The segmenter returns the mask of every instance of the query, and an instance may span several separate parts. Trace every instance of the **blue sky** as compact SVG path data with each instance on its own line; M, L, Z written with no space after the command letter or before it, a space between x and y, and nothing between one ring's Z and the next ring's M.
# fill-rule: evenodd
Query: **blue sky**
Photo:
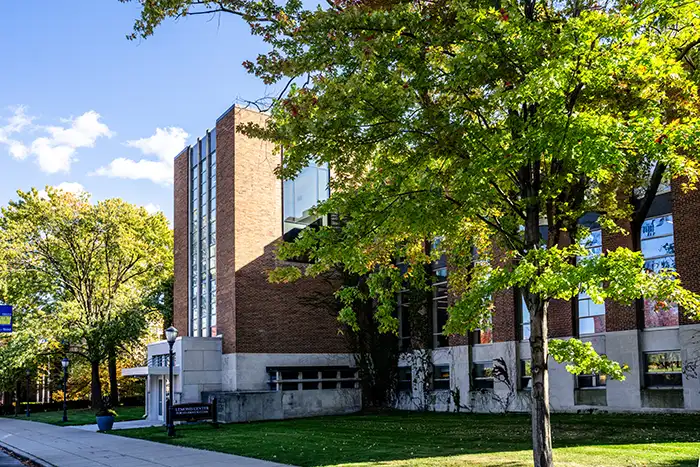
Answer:
M240 65L265 50L260 40L250 36L247 26L235 18L224 16L211 20L201 15L167 23L146 41L129 41L125 38L139 12L137 4L123 4L115 0L23 0L5 5L0 20L0 58L3 62L0 77L0 205L17 196L15 190L58 185L74 190L83 187L96 199L119 197L136 204L160 208L172 219L172 159L180 149L214 126L217 117L238 99L252 100L272 92Z

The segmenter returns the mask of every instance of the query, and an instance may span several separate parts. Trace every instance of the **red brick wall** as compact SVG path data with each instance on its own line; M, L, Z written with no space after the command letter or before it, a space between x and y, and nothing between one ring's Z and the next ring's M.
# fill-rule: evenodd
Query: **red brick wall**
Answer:
M681 181L675 179L672 184L673 206L673 219L676 261L676 268L684 287L696 293L700 293L700 191L695 190L684 193L681 187ZM690 318L681 310L680 317L680 324L687 324L698 323Z
M511 289L495 294L494 299L493 330L493 342L502 342L518 340L520 339L518 327L518 322L515 304L515 295L514 290Z
M188 148L175 158L174 168L174 281L173 325L178 329L180 335L186 336L188 332L188 252L189 237L188 233L189 213L189 187L188 183L189 163Z
M572 305L572 301L558 300L550 300L547 317L548 321L548 336L552 338L571 337L577 334L578 331L575 326L577 325L574 315L574 310ZM571 243L567 232L560 232L559 239L559 247L566 247ZM552 235L550 238L554 238Z
M236 351L235 276L235 253L234 230L235 215L234 202L235 148L235 114L231 110L217 121L216 128L216 153L217 157L216 176L217 184L216 188L217 206L217 249L216 253L217 273L217 334L223 335L223 353L232 353Z
M234 107L217 122L217 298L218 332L224 335L224 353L239 352L262 353L344 353L348 351L345 340L338 332L340 326L333 312L317 304L316 293L328 298L334 288L323 279L305 279L292 284L272 284L267 281L267 272L280 264L275 256L275 246L282 236L282 184L273 171L280 162L280 155L274 153L272 145L264 141L248 138L234 130L237 124L249 122L264 123L265 116L256 112Z
M624 304L609 300L605 300L606 320L606 331L609 332L639 329L643 328L643 322L640 321L634 304ZM612 251L620 247L626 247L633 250L632 238L629 233L630 227L629 222L621 225L628 233L626 234L603 232L602 236L603 248L603 252Z
M573 315L573 309L571 301L553 299L550 302L548 310L548 334L550 338L572 337L578 331L574 329L575 321Z

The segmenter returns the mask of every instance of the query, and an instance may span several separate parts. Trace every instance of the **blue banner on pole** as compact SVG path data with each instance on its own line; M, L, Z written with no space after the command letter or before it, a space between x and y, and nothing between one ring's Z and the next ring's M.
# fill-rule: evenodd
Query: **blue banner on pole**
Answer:
M0 333L12 333L12 307L8 305L0 305Z

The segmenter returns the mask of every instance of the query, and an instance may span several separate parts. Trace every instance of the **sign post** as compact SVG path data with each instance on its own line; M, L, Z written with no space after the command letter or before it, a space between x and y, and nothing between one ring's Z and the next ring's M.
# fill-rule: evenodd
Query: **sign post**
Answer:
M12 307L8 305L0 305L0 333L12 333Z

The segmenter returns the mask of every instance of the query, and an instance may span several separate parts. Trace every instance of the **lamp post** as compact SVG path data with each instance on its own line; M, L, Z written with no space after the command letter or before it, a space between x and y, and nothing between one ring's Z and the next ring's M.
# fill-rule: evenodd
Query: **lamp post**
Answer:
M167 432L168 436L175 436L174 422L172 419L172 409L174 389L173 378L173 371L174 361L173 346L177 338L178 330L172 326L165 330L166 339L169 345L169 395L167 401L166 421L167 427Z
M30 417L29 395L30 391L30 379L31 373L30 369L26 369L26 417Z
M67 385L67 372L69 364L69 359L66 357L64 357L61 362L63 370L63 416L62 420L64 423L68 421L67 414L67 405L66 401Z

